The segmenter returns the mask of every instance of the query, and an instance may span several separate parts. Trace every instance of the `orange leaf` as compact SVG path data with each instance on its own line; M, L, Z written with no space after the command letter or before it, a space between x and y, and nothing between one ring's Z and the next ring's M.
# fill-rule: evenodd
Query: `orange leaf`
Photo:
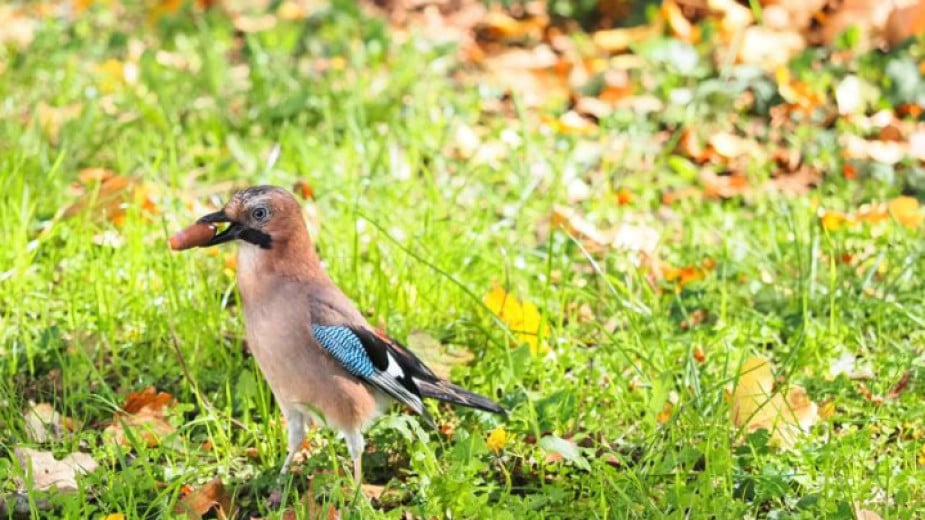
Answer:
M199 519L214 509L220 520L233 517L231 498L224 487L220 477L216 477L202 487L191 492L181 499L180 503L173 509L176 514L186 514L188 518L195 520Z
M173 396L164 392L157 392L154 387L148 387L141 391L131 393L127 398L120 412L116 413L111 424L105 428L104 433L112 439L116 444L125 445L130 444L125 429L132 429L150 448L159 445L162 438L175 431L174 427L167 422L166 417L168 409L174 401Z
M304 199L309 200L314 199L314 191L312 186L307 181L303 180L299 180L294 183L293 187L293 191Z

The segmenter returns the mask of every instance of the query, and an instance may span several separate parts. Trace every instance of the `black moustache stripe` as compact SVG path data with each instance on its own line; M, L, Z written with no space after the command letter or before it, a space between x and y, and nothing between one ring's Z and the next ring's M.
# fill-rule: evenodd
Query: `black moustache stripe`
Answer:
M239 238L245 241L258 246L263 249L271 249L272 239L270 235L259 230L247 228L240 233Z

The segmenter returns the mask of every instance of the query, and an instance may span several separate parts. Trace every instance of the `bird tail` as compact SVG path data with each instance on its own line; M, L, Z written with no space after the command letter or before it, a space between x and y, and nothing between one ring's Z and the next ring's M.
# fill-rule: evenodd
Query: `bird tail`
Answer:
M445 381L435 381L435 382L420 380L415 381L422 396L494 413L506 414L506 410L490 399L481 395L471 392L449 382Z

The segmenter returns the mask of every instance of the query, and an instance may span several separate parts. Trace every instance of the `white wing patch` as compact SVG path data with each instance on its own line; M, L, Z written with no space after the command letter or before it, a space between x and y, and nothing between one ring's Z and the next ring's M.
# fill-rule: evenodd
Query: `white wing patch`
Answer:
M406 377L405 373L397 361L392 355L391 353L387 352L387 357L388 365L387 363L386 373L398 379Z

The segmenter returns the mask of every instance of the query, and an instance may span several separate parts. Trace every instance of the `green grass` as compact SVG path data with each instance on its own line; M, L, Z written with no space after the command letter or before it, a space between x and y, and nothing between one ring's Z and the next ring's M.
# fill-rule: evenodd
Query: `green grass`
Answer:
M371 502L353 495L343 442L325 430L310 432L312 449L300 475L287 483L287 505L324 517L331 503L348 518L476 518L852 518L856 501L886 518L917 518L925 511L923 357L922 230L888 224L826 233L819 225L816 206L846 210L911 191L921 166L904 161L905 170L864 165L862 182L842 180L836 136L858 131L848 126L797 125L787 139L829 176L810 198L760 193L750 200L659 202L666 189L695 185L656 134L700 122L728 129L746 121L721 94L706 94L690 106L668 102L667 85L704 88L728 70L683 75L652 57L646 74L659 79L666 110L642 116L624 109L601 121L601 133L580 137L542 130L528 109L511 118L485 115L481 108L500 92L462 86L451 78L458 65L452 47L435 47L419 39L395 44L386 26L339 2L336 10L321 9L307 23L281 22L274 30L241 37L220 13L168 16L155 29L97 7L73 21L44 20L26 51L8 45L0 53L0 237L0 494L20 489L13 448L31 446L61 455L78 450L91 453L102 467L81 480L78 492L45 494L53 507L34 508L31 517L97 518L112 512L131 518L168 518L184 489L221 476L241 512L276 518L265 506L286 450L277 407L246 349L234 280L224 261L234 250L169 252L164 239L243 185L307 181L314 187L318 246L331 275L374 323L401 339L420 329L451 348L472 350L473 362L452 368L453 380L496 398L511 411L507 420L467 410L432 406L439 423L453 426L453 436L439 435L397 409L369 430L365 480L388 487L387 495ZM735 431L726 394L741 360L766 355L789 381L805 386L815 402L833 401L836 411L788 452L769 446L767 435ZM626 220L651 226L661 234L659 256L672 266L717 264L704 278L677 291L667 282L651 285L628 253L615 250L589 258L577 239L555 228L546 238L536 232L555 204L572 205L604 229ZM102 433L127 395L148 386L171 393L179 403L170 418L177 431L156 447L111 445ZM94 209L67 219L58 210L72 203L77 172L92 166L143 179L157 212L130 203L121 227ZM539 307L550 324L550 353L534 357L526 346L509 347L511 334L480 302L495 282ZM907 369L913 371L910 386L899 398L875 406L844 376L828 377L830 365L847 351L872 368L871 391L884 396ZM22 413L33 400L81 422L77 431L42 445L28 440ZM507 143L496 159L482 162L452 155L458 124L482 128L484 143ZM138 82L127 86L106 78L97 65L110 58L138 64ZM574 461L549 460L540 437L569 437L579 448ZM43 127L38 104L80 107L55 133ZM884 84L889 55L858 58L863 77ZM568 204L567 178L574 173L592 186L589 200ZM501 425L511 437L499 454L487 449L487 434ZM837 261L845 252L871 259L860 267ZM748 175L766 179L770 166L758 162ZM634 193L630 205L616 205L619 188ZM342 58L344 66L318 72L317 64ZM681 326L700 310L707 311L703 324ZM119 238L117 247L96 244L106 233ZM657 420L669 399L675 403L667 422ZM846 73L834 67L814 78L839 78ZM895 59L924 55L914 44ZM744 86L777 88L760 77ZM624 137L630 144L621 154L610 153ZM882 104L899 102L886 86ZM582 304L591 310L591 319L578 319ZM267 166L274 145L280 160Z

